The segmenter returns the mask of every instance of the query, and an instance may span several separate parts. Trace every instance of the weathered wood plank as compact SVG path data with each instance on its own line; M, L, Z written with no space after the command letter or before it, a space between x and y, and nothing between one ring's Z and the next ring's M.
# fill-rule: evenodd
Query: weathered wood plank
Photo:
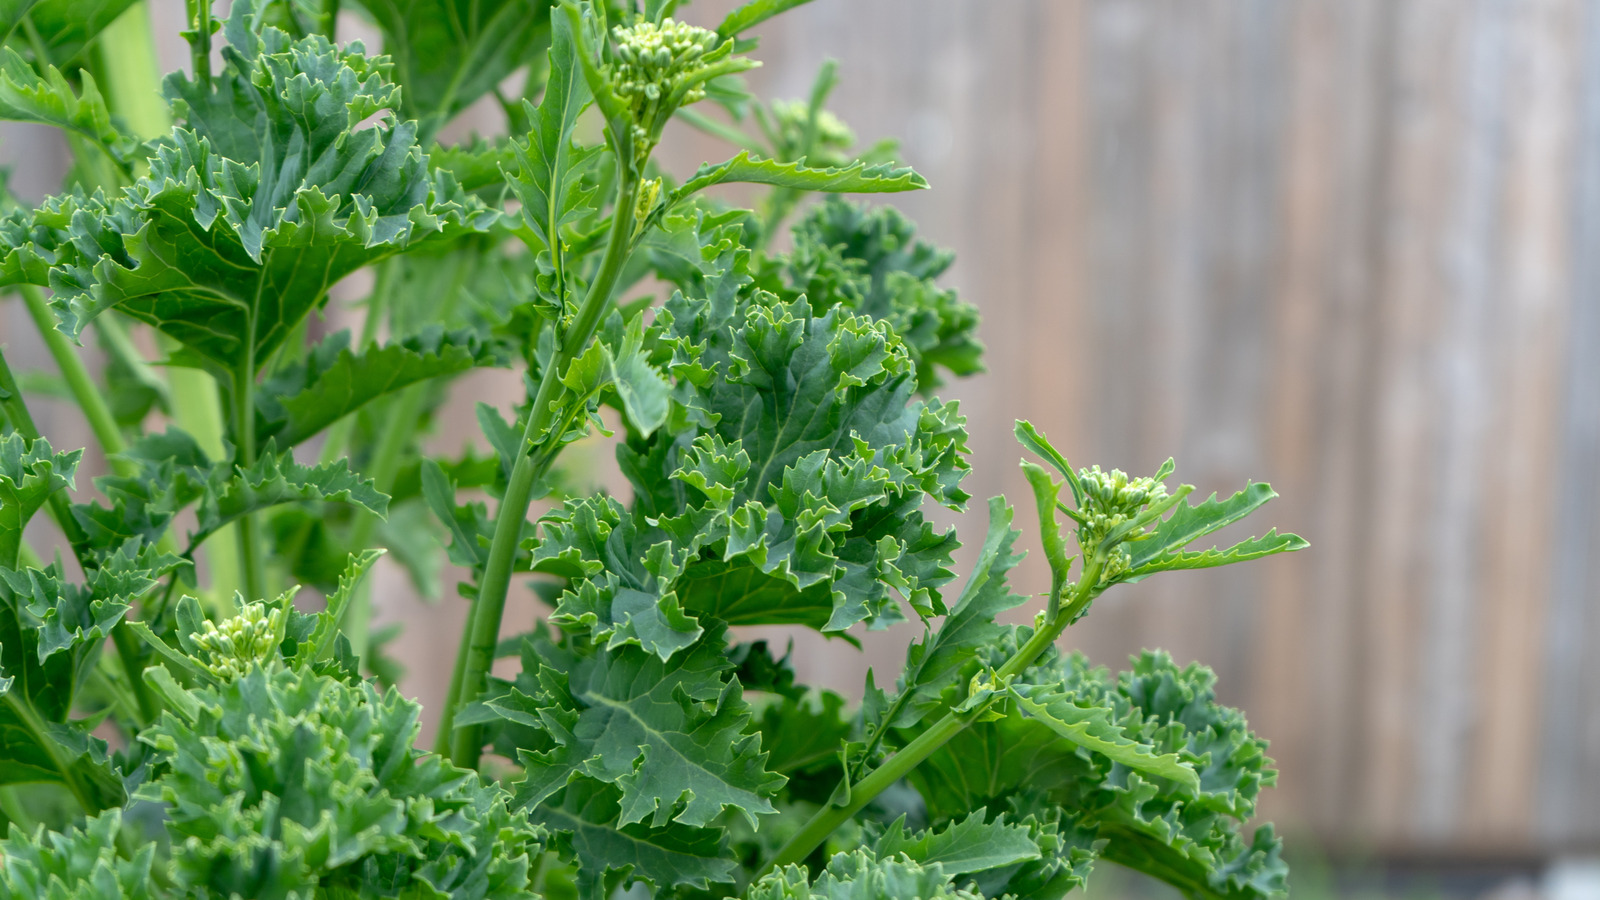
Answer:
M1542 729L1535 739L1539 756L1539 815L1534 827L1538 838L1557 845L1580 846L1600 841L1600 660L1593 648L1600 645L1600 488L1600 9L1586 4L1584 20L1574 30L1582 41L1575 54L1581 69L1569 178L1574 182L1571 238L1567 367L1562 392L1562 420L1558 426L1563 455L1551 478L1559 490L1548 513L1553 521L1550 594L1543 648ZM1533 704L1540 698L1522 698Z
M1466 799L1457 832L1467 839L1485 844L1528 838L1536 816L1536 754L1541 711L1534 701L1542 687L1540 636L1550 586L1552 521L1548 514L1560 487L1548 476L1559 464L1561 377L1566 364L1564 330L1570 303L1570 263L1572 112L1575 105L1578 5L1570 0L1533 0L1515 5L1508 35L1504 167L1499 196L1501 228L1499 285L1490 311L1493 348L1486 373L1493 383L1480 492L1486 505L1479 519L1483 526L1481 579L1480 640L1468 688L1475 691L1474 734L1464 782L1456 787Z

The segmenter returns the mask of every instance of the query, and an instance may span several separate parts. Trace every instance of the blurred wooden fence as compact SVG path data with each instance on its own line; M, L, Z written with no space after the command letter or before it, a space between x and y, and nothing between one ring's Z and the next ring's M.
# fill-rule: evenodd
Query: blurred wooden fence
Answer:
M1551 852L1600 848L1600 455L1600 4L1578 0L1037 0L999 4L965 0L820 0L766 27L754 84L768 96L803 97L822 58L838 58L843 82L832 107L867 140L894 135L935 188L902 201L930 237L960 253L951 281L984 310L990 373L949 388L970 418L975 468L968 490L1024 497L1010 422L1031 417L1077 461L1147 471L1171 454L1203 493L1266 479L1282 494L1261 520L1310 538L1311 551L1254 565L1156 580L1111 595L1069 638L1106 665L1148 645L1214 665L1225 701L1246 707L1284 773L1265 813L1298 832L1380 852ZM411 690L431 701L443 690L461 604L422 608L390 577L379 615L411 622L400 651L415 662ZM871 635L865 657L838 642L800 641L800 665L811 677L857 693L866 664L893 669L907 635ZM7 129L1 154L50 176L38 133ZM726 152L698 135L674 135L677 170ZM466 392L509 399L517 383L478 380ZM6 306L2 332L28 344L19 310ZM700 2L686 16L710 22L729 2ZM60 411L61 440L86 438L70 411ZM984 527L976 513L959 522L972 545ZM1043 586L1035 558L1018 589ZM161 22L182 4L157 4Z

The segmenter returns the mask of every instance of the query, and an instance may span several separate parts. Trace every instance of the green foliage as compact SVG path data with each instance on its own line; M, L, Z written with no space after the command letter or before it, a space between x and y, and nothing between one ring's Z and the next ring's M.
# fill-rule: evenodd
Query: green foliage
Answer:
M5 862L0 867L0 898L7 900L67 900L88 896L103 900L151 900L154 896L150 879L155 846L148 844L127 858L118 857L117 838L122 828L122 810L114 808L90 818L81 826L69 827L64 833L48 832L40 825L29 834L13 823L9 836L0 845Z
M82 453L81 449L57 455L46 439L28 441L21 434L13 433L0 437L0 496L5 500L0 506L0 564L15 567L23 537L23 532L29 521L55 492L72 487L74 474Z
M189 4L190 73L147 84L118 0L0 1L0 116L62 129L74 160L61 190L29 210L7 200L0 218L0 286L23 286L59 376L0 369L0 800L12 831L0 845L0 898L583 898L896 900L1066 897L1103 861L1145 871L1195 898L1245 900L1284 892L1276 834L1249 821L1276 772L1242 714L1217 703L1211 671L1149 651L1116 676L1053 644L1108 589L1167 571L1233 564L1306 546L1277 530L1223 548L1197 543L1275 497L1266 484L1192 504L1169 463L1148 476L1074 466L1026 421L1017 424L1051 581L1014 587L1021 535L1005 497L988 500L989 529L956 594L956 529L934 526L967 507L968 437L961 409L932 395L944 380L982 372L977 311L941 281L953 262L894 207L810 196L926 189L888 141L865 149L827 106L837 72L824 64L805 100L758 101L743 86L757 27L798 0L750 0L711 28L677 20L677 2L358 0L383 34L385 57L334 40L338 3L239 1L219 28L205 3ZM438 754L415 748L421 709L393 686L404 669L371 619L383 551L422 589L459 570L469 615L438 730ZM921 629L898 672L868 676L861 705L799 682L793 666L739 626L798 626L846 640L914 618ZM436 432L473 390L458 380L481 368L518 366L526 390L507 405L476 404L483 442ZM732 145L733 158L675 175L652 158L674 118ZM58 450L36 428L28 403L44 392L82 407L98 448ZM489 98L505 113L510 131L440 147L436 137L464 108ZM610 439L627 489L614 496L587 485L596 435ZM317 315L364 284L359 329L326 329ZM506 627L507 596L531 586L550 614ZM116 101L144 90L164 95L174 126ZM711 187L737 181L761 191L754 211L725 205ZM71 339L91 334L108 356L103 370L83 365L48 310ZM109 469L80 490L76 472L105 458ZM1008 624L1038 592L1031 627Z
M1148 652L1134 659L1134 669L1115 677L1076 654L1047 661L1024 672L1013 695L1033 693L1051 696L1054 708L1075 707L1079 718L1092 709L1098 737L1089 740L1054 717L1032 715L1037 704L1020 702L1001 719L974 724L947 744L910 775L936 821L952 819L977 806L1005 807L1038 814L1060 809L1076 829L1086 830L1100 841L1095 854L1170 881L1195 897L1266 897L1283 889L1284 871L1270 825L1246 836L1242 824L1253 812L1259 790L1275 780L1263 742L1250 733L1241 713L1216 703L1212 671L1195 664L1180 669L1166 654ZM1180 763L1170 776L1162 774L1149 762L1158 753Z
M815 207L793 228L793 249L786 259L772 259L757 276L762 287L785 296L804 293L818 309L838 305L889 323L904 343L917 367L919 390L927 391L941 384L935 366L959 377L981 372L982 346L974 336L978 322L977 310L934 282L953 264L954 255L917 239L914 225L893 207L869 207L831 198Z
M939 864L921 865L904 857L878 858L868 852L858 851L834 856L813 883L804 868L791 866L767 876L751 888L750 900L978 900L984 895L955 888Z
M110 120L110 113L91 75L85 74L81 94L75 91L55 66L46 66L42 79L14 49L0 47L0 118L51 125L75 132L96 143L119 164L124 164L132 153L131 141L118 132Z
M525 897L530 859L540 848L536 831L509 812L506 792L431 755L412 750L420 711L415 703L366 685L352 686L338 679L288 668L269 672L257 666L243 676L187 692L188 709L170 711L140 739L153 748L158 774L139 794L166 807L172 847L171 875L176 884L252 897L311 896L314 888L329 896L400 897L425 885L442 897Z
M227 30L226 70L208 84L175 74L165 84L176 114L186 123L155 149L148 176L138 179L128 196L109 200L96 195L36 212L30 245L6 244L7 253L54 255L47 279L65 329L74 334L86 321L113 308L160 329L221 370L232 372L245 360L251 377L343 275L416 243L471 231L492 218L443 174L430 175L412 124L383 120L372 128L350 130L369 117L398 108L398 90L384 80L384 66L363 56L359 44L341 52L318 35L294 42L274 27L255 31L243 4L237 4Z
M551 24L549 4L535 0L492 0L486 3L463 0L360 0L383 31L385 47L394 61L393 78L403 89L406 116L420 120L427 131L433 131L487 93L530 60L547 37Z
M339 332L310 349L302 362L279 369L256 396L259 415L256 433L262 438L273 437L286 447L297 445L375 400L420 382L504 362L495 349L468 331L447 332L437 326L394 342L357 352L350 349L349 332Z
M133 5L133 0L7 0L0 8L0 39L32 54L36 48L43 48L50 60L35 60L35 64L75 62L90 40ZM25 32L30 28L39 40L18 40L19 31Z
M924 497L956 509L968 498L958 487L966 468L962 421L954 405L912 400L916 378L902 345L882 324L835 309L816 315L803 298L787 305L762 292L729 290L744 280L738 255L710 298L675 296L657 313L655 355L675 377L666 427L653 434L633 433L618 457L636 492L631 512L607 497L572 501L545 519L545 538L534 551L534 568L575 579L556 609L556 621L586 627L595 640L637 644L665 659L701 633L700 615L736 624L803 624L835 633L862 622L881 627L902 617L895 593L923 616L945 612L937 589L948 581L953 535L936 533L918 509Z

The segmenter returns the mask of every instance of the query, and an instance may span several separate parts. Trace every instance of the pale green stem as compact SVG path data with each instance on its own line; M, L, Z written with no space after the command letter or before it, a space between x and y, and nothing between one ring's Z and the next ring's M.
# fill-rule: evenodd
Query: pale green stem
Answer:
M21 285L21 292L24 303L46 347L88 423L111 468L120 475L132 475L136 467L119 456L127 449L124 439L107 402L69 338L58 330L55 316L41 290L33 285Z
M156 54L149 11L146 2L137 2L102 30L96 41L100 49L104 69L108 76L100 87L111 107L137 136L147 139L165 134L172 126L170 111L162 94L160 65Z
M109 354L115 361L129 369L140 383L160 394L164 405L170 408L171 400L168 385L144 357L141 350L136 346L126 324L115 313L106 313L96 317L93 324Z
M235 453L238 465L247 469L255 464L257 457L255 434L255 416L254 389L255 385L254 328L248 332L247 349L243 358L233 374L233 401ZM246 601L265 599L267 593L258 524L254 515L247 514L237 519L237 543L242 574L242 588Z
M992 701L963 713L950 712L909 743L883 764L849 789L849 802L843 806L828 805L819 811L785 843L757 877L775 868L803 861L837 829L852 818L878 795L897 782L982 715ZM1104 553L1095 553L1087 561L1072 601L1051 621L1046 622L996 673L995 682L1002 685L1029 668L1099 592L1098 583L1105 559Z
M379 492L391 494L406 449L415 431L416 420L420 417L429 387L425 384L415 384L401 391L387 411L387 423L367 473ZM372 579L368 578L358 585L346 610L342 629L356 657L361 659L367 652L370 634ZM368 549L379 520L376 515L358 510L349 543L354 550Z
M18 787L14 785L8 785L0 788L0 813L4 814L10 823L16 825L25 832L31 832L38 822L24 806L17 795Z
M587 346L605 311L610 307L613 290L629 253L639 181L620 158L618 188L607 245L576 319L543 371L508 483L498 511L480 591L467 624L471 636L465 647L466 662L459 665L441 719L439 738L450 746L450 758L459 766L475 768L482 751L481 729L477 726L453 727L458 708L477 699L484 689L496 648L514 561L531 498L532 488L554 455L542 455L538 465L532 452L555 417L553 406L562 372Z

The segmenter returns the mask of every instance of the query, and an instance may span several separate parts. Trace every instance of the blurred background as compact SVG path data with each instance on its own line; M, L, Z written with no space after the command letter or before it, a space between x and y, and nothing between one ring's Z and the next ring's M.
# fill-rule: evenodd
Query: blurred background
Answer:
M1169 456L1203 494L1268 480L1282 496L1258 517L1312 541L1306 553L1119 590L1065 639L1111 667L1145 646L1214 666L1224 701L1246 709L1283 773L1262 807L1287 832L1298 862L1294 895L1600 898L1600 434L1600 3L1584 0L1012 0L819 0L765 25L751 84L760 96L803 98L823 59L838 60L841 83L830 106L867 143L890 136L934 188L894 200L959 260L946 280L983 311L988 373L945 387L967 413L974 452L971 494L1025 496L1010 424L1029 417L1078 463L1148 472ZM411 666L404 688L431 705L443 695L464 601L421 602L398 571L382 573L377 617L407 625L392 652ZM867 666L896 670L912 630L867 636L866 650L792 634L801 675L858 697ZM18 193L36 199L57 184L61 160L46 132L5 125L0 150ZM470 400L509 405L521 392L516 373L471 376L436 442L452 450L475 429ZM684 128L663 145L667 165L680 176L729 150ZM0 318L18 367L50 365L10 302ZM183 64L181 0L153 3L169 66ZM67 406L44 426L58 445L86 443L87 430ZM498 109L485 105L454 126L461 136L501 128ZM699 0L682 17L713 25L734 2ZM1107 879L1097 895L1159 896L1137 884ZM975 544L984 524L979 511L950 519ZM1037 558L1018 577L1019 592L1045 587ZM527 595L507 622L520 631L539 608ZM608 448L595 447L596 478L607 481ZM331 309L330 329L359 313Z

